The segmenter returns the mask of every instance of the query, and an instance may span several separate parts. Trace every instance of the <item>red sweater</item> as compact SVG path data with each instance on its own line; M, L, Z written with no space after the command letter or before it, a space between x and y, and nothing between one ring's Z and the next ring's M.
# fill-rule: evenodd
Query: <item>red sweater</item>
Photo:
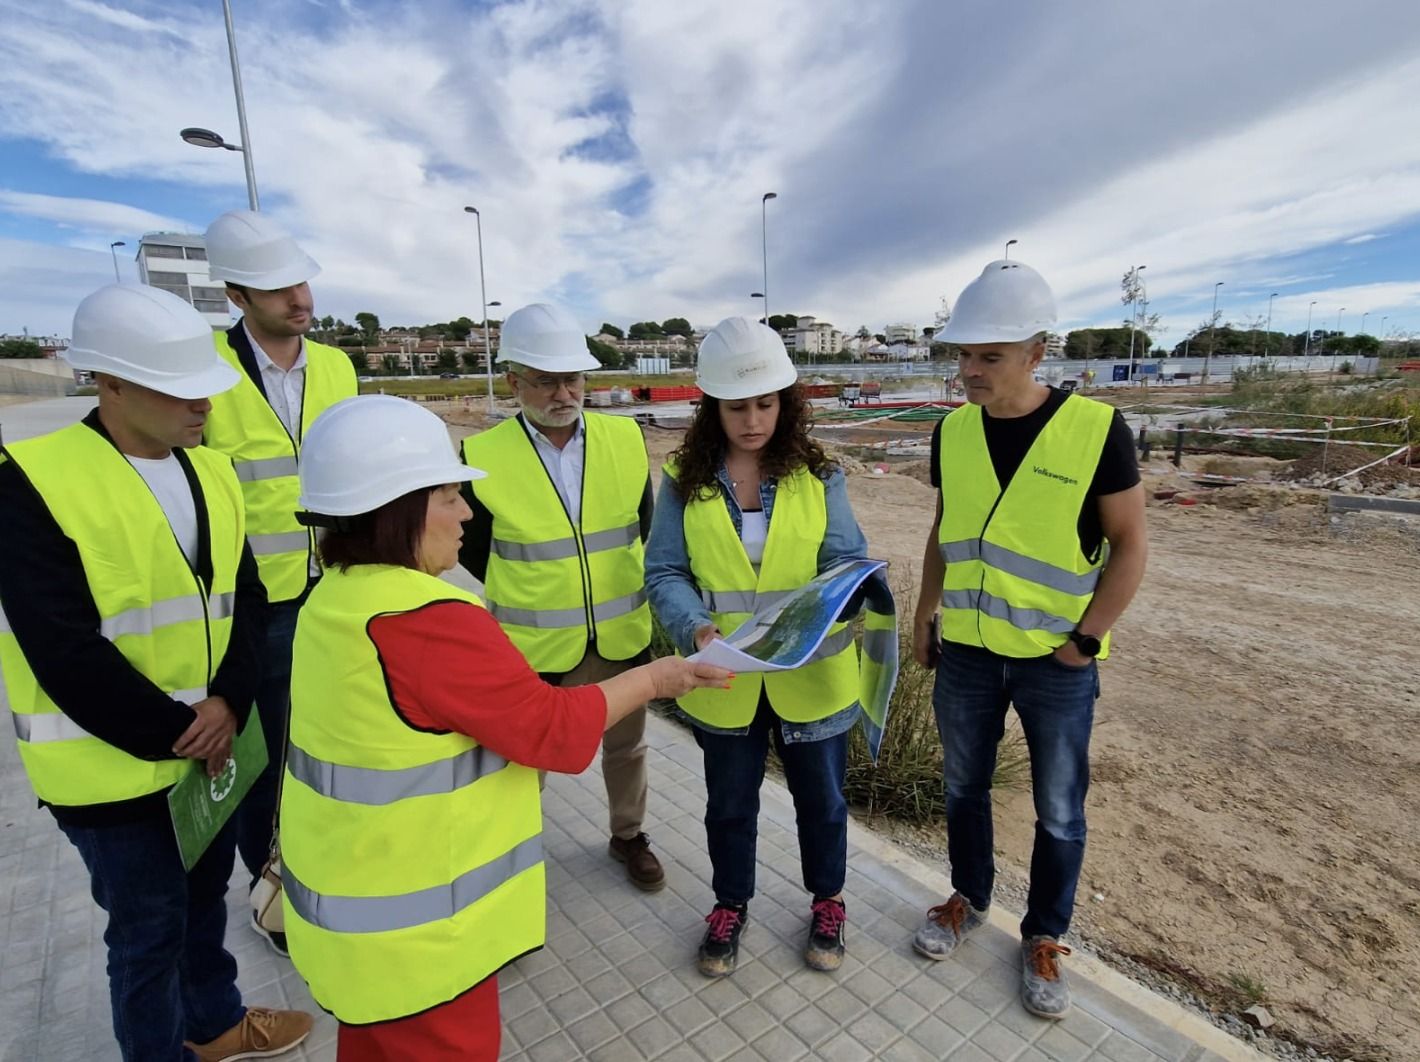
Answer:
M407 723L418 728L461 732L513 762L549 771L577 774L589 765L600 746L606 718L606 699L597 686L557 688L542 681L486 610L463 602L440 602L412 612L376 617L368 628L382 663L396 710ZM496 975L449 1002L414 1016L366 1026L341 1025L337 1055L342 1062L391 1062L417 1058L419 1062L497 1060L500 1038Z

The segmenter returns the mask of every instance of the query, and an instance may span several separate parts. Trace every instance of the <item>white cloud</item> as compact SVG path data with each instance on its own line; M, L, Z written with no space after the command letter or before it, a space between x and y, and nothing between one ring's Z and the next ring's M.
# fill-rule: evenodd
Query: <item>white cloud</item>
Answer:
M163 231L190 231L192 226L178 219L169 218L123 204L91 199L26 193L0 188L0 209L18 215L52 222L63 227L99 233Z
M1206 0L1195 11L1037 8L1028 19L998 8L901 0L865 10L844 0L747 0L670 4L648 0L517 0L463 12L448 4L370 8L254 0L237 11L244 77L262 205L295 229L325 269L315 291L322 310L346 317L369 308L389 322L478 316L474 205L482 209L489 296L509 306L547 296L573 301L587 324L684 314L700 325L753 308L747 294L760 288L760 194L779 191L769 210L770 309L814 312L848 329L889 320L924 322L1014 236L1019 255L1053 280L1067 323L1117 317L1119 274L1145 262L1151 297L1179 333L1205 312L1215 279L1239 303L1288 286L1278 314L1311 285L1332 305L1349 305L1350 266L1306 253L1339 246L1374 255L1420 217L1420 141L1403 135L1420 92L1420 8L1395 0L1348 12L1306 0L1288 21ZM240 158L182 145L175 130L196 123L236 136L221 19L145 0L66 0L43 8L0 0L0 136L38 141L71 173L184 185L236 206L243 201ZM94 198L64 199L9 177L0 212L111 232L170 226L175 220ZM13 297L0 290L0 328L17 312ZM1274 48L1256 47L1264 23Z

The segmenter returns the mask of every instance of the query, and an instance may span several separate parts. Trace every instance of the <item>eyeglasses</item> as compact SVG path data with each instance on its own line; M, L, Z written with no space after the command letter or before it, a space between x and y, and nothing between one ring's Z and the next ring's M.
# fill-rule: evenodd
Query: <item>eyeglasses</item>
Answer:
M581 391L584 387L586 378L584 373L578 373L563 376L541 375L531 376L517 373L519 379L526 385L538 392L549 393L554 393L564 386L571 392Z

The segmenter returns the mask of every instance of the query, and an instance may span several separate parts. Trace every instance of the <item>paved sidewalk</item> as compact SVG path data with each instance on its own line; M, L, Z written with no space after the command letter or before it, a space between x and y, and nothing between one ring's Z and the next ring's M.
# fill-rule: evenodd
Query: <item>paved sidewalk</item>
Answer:
M1003 912L944 963L915 957L908 942L925 909L946 897L945 878L862 829L851 827L847 885L848 959L836 975L810 971L800 958L809 906L800 882L792 806L784 789L766 781L760 831L758 892L742 942L740 969L730 978L710 982L695 971L693 958L712 899L701 818L704 799L699 750L680 728L654 718L647 727L652 756L649 834L667 866L669 885L661 893L642 895L606 855L605 795L596 767L578 778L551 776L545 798L550 945L501 974L505 1059L548 1060L721 1060L872 1059L972 1062L1211 1062L1260 1058L1237 1040L1081 955L1068 961L1077 1006L1065 1021L1051 1024L1029 1016L1017 1001L1018 943ZM102 916L90 899L83 867L46 812L37 810L8 734L0 744L0 1062L110 1061L119 1057L110 1032ZM229 943L241 967L241 985L249 1003L312 1007L301 978L241 922L245 889L233 888ZM324 1014L308 1043L285 1059L334 1060L335 1023Z

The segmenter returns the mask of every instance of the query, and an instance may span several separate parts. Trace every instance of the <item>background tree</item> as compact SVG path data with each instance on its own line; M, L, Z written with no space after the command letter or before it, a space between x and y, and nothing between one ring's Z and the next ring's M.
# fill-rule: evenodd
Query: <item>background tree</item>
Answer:
M631 340L646 340L662 338L666 334L659 323L652 321L635 322L630 326L628 334Z
M37 359L43 356L41 346L33 340L18 338L0 340L0 358L15 359Z
M687 319L680 317L673 317L664 321L661 326L664 333L668 335L678 335L689 338L694 334Z
M399 371L400 365L398 357L392 354L384 354L381 358L381 363L384 371L389 374L393 374Z
M1073 360L1129 358L1130 331L1129 327L1122 326L1117 328L1103 328L1075 329L1066 336L1065 357ZM1136 330L1134 334L1134 350L1136 358L1147 355L1152 340L1146 332Z
M373 340L378 336L380 329L380 322L378 316L369 312L358 312L355 316L355 322L367 339Z
M353 367L358 374L363 374L367 372L368 368L367 356L363 349L351 349L346 351Z
M458 368L458 359L456 354L450 350L441 350L438 355L436 364L440 372L456 372Z
M773 314L768 319L768 326L777 331L797 328L798 314Z
M625 339L625 332L619 327L611 323L603 322L600 327L599 332L617 339Z
M588 351L601 363L603 368L613 369L622 367L624 363L624 357L621 351L609 344L589 336L587 340Z
M462 363L465 370L469 372L475 372L482 368L483 362L483 358L482 354L471 351L464 351L461 356Z
M864 340L872 338L872 334L868 329L866 325L861 325L855 334L857 339Z

